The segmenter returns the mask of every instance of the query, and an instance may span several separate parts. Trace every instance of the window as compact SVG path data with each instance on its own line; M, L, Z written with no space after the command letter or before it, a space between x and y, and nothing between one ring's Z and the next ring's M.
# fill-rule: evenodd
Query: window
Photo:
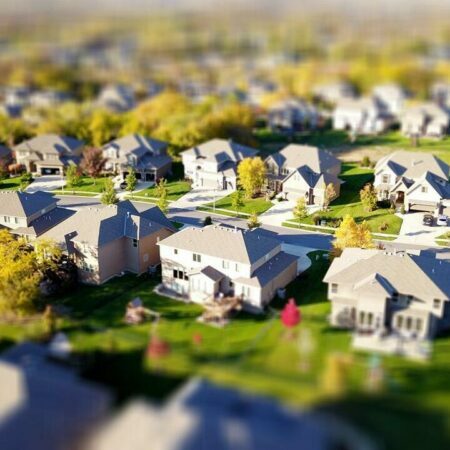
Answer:
M371 326L373 321L373 313L368 313L367 322L369 326Z
M8 216L4 216L4 221L5 223L9 223L10 221L10 217Z
M193 253L193 261L197 262L201 262L201 256L202 255L198 254Z
M402 315L398 315L397 318L397 328L402 328L403 324L403 317Z
M238 272L239 272L239 266L236 262L235 267L235 271Z
M411 329L412 325L412 319L411 317L407 317L406 322L406 329L409 330Z
M382 177L382 182L385 183L389 183L389 175L385 174Z
M138 246L138 242L137 239L133 239L133 247L137 247Z
M422 319L418 318L416 320L416 331L418 331L418 332L422 330Z
M338 291L338 284L334 283L332 283L331 286L331 293L337 293Z
M183 280L188 280L188 276L183 270L173 269L173 278Z
M434 299L433 302L433 306L435 309L439 309L441 305L441 303L439 299Z
M427 193L428 191L428 190L427 186L422 186L421 188L421 192L423 193Z
M365 318L365 311L364 313L363 311L359 313L359 322L360 324L364 324Z
M20 223L19 222L19 220L16 216L14 219L16 224Z
M222 263L222 268L225 269L229 269L229 261L223 260Z
M177 255L178 253L178 249L174 249L174 254Z

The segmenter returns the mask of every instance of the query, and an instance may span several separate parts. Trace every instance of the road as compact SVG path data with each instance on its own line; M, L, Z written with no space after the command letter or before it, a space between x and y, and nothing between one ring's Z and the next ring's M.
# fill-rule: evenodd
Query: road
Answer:
M326 251L330 249L333 238L331 235L270 225L262 225L258 230L263 234L277 238L286 244ZM211 216L214 222L223 224L227 226L235 226L241 228L247 228L247 224L245 220L232 217L214 215L200 211L177 208L172 208L168 215L170 219L184 224L196 226L201 226L206 216ZM69 208L98 207L104 207L98 198L63 196L60 195L58 205ZM413 244L402 244L394 242L383 242L383 245L389 250L404 250L408 249L417 250L421 250L431 248L427 245ZM135 202L137 207L142 208L144 204L140 202Z

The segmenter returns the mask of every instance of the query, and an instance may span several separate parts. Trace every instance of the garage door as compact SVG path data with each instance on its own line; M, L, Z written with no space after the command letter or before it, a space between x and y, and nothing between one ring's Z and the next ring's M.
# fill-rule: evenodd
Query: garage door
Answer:
M154 181L155 179L154 173L146 173L145 176L145 181Z
M43 167L45 168L41 168L41 174L44 175L59 175L60 173L60 169L58 168L47 168Z
M411 211L415 211L428 212L434 213L437 207L436 205L418 204L410 204L409 206L409 210Z

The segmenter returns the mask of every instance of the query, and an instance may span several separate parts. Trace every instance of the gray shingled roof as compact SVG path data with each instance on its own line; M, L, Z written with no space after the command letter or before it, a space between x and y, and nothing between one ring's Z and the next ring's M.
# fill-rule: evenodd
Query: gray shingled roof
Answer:
M181 153L184 155L188 154L206 160L221 163L228 160L235 162L238 162L247 157L254 157L259 152L256 149L236 143L231 140L221 139L213 139L187 150Z
M422 255L415 255L404 252L392 253L375 250L363 250L359 252L347 251L352 249L346 249L340 257L334 260L324 279L328 283L340 283L353 285L357 289L360 282L365 282L372 276L372 281L381 284L386 291L386 285L403 295L412 295L420 298L441 299L450 299L450 261Z
M166 149L168 144L165 142L135 133L114 140L104 145L102 149L107 149L111 147L119 150L119 154L125 156L131 154L131 153L139 157L149 152L151 154L157 154Z
M387 164L397 176L402 176L411 179L415 179L420 177L427 172L429 172L446 180L449 178L450 168L446 163L430 153L403 151L405 150L399 150L380 159L376 164L375 171L377 174Z
M48 207L53 204L56 206L57 199L50 194L38 191L39 192L32 193L13 191L8 191L4 192L0 192L0 215L3 215L17 217L29 217L39 211Z
M203 228L186 228L171 236L161 241L159 245L190 251L210 256L217 257L246 264L250 264L255 262L280 245L280 242L274 239L266 237L254 231L222 227L222 226L211 225Z
M9 158L13 155L12 154L11 150L7 147L3 145L0 145L0 159L4 159Z
M14 151L30 151L28 150L37 151L43 153L55 153L59 154L64 153L70 154L79 149L85 144L81 141L71 137L61 136L54 134L43 134L22 142L14 147Z
M94 207L84 208L63 222L49 230L43 236L55 239L62 242L68 239L73 241L85 243L95 246L101 246L120 238L125 237L136 239L140 239L157 231L163 228L167 228L176 231L172 224L164 215L158 207L154 206L148 208L140 212L130 201L125 201L116 205L112 205L105 207L96 208Z
M340 167L341 163L340 160L330 153L326 151L313 146L294 144L290 144L278 152L268 157L266 160L273 159L279 167L283 166L295 169L305 166L309 167L313 172L320 173L325 172L336 166Z

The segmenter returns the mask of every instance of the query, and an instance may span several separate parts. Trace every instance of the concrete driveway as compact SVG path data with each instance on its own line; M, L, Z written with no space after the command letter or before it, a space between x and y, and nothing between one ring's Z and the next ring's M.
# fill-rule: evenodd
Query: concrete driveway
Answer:
M26 189L27 192L33 193L39 191L50 191L62 188L65 184L65 179L58 175L48 175L44 176L40 176L35 179Z
M293 209L295 206L295 202L291 201L283 201L281 202L275 201L272 207L268 210L259 216L259 219L262 224L267 225L281 226L282 223L293 218Z
M213 202L215 198L216 201L234 192L234 190L212 190L196 188L170 204L170 208L189 209L195 209L199 206L209 203Z
M405 243L409 243L435 246L435 239L439 236L447 232L450 232L450 226L432 226L432 227L423 225L423 217L425 213L411 213L403 215L403 221L399 236L396 242Z

